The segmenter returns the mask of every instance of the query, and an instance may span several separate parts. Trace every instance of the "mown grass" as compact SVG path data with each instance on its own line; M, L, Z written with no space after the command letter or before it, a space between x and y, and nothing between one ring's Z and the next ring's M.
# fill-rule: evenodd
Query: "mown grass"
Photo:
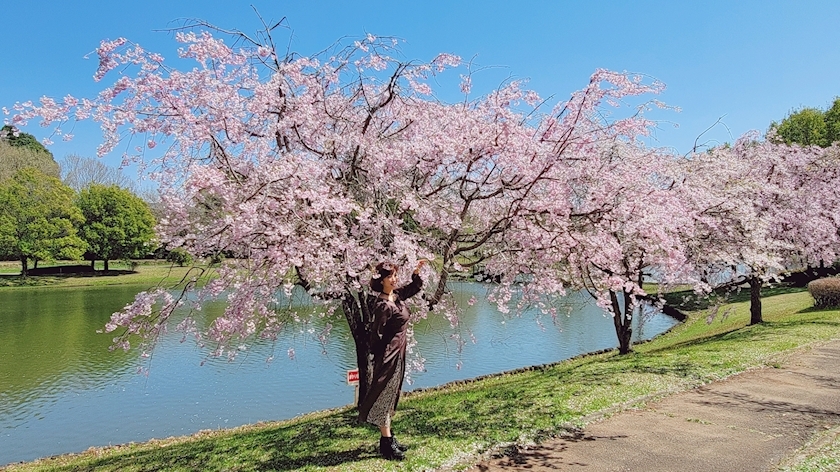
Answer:
M279 471L462 470L477 462L482 454L503 449L513 443L534 442L572 430L595 418L654 398L719 379L755 367L780 364L793 350L813 343L840 337L840 310L814 310L808 292L797 290L764 298L765 324L748 327L748 301L736 302L728 316L717 318L707 325L705 310L692 312L688 321L653 341L635 347L634 352L622 357L613 352L588 356L520 372L505 374L409 395L402 400L393 427L401 442L411 445L405 461L398 463L382 461L375 452L379 433L374 428L356 424L354 409L346 408L307 415L288 421L246 426L230 430L208 431L190 436L108 448L93 449L78 455L69 455L10 467L10 471L149 471L156 470Z
M144 261L132 266L120 261L110 262L108 272L104 272L100 262L97 266L97 272L62 275L37 275L24 278L20 276L20 263L0 262L0 289L51 287L79 287L113 285L135 285L147 288L159 285L168 287L176 285L187 277L197 276L201 268L180 267L167 262L159 261ZM59 262L48 266L79 264L77 262Z

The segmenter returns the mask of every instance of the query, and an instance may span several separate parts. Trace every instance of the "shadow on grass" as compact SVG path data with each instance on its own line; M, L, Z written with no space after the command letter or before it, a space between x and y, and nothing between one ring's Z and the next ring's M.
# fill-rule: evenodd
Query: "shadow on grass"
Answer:
M725 304L745 302L750 302L750 292L749 288L744 288L733 290L724 290L712 293L708 296L703 297L696 294L691 290L676 291L662 294L667 304L684 311L693 311L706 310L716 304ZM763 287L761 291L762 300L767 297L798 292L802 291L801 287L790 286L785 284L782 284L773 286Z
M617 355L594 362L584 362L579 365L559 372L560 377L565 381L594 386L610 382L615 375L621 373L639 373L669 375L685 378L704 378L709 366L704 362L696 362L697 356L704 356L701 351L724 352L722 345L741 346L753 346L774 341L779 331L789 331L808 326L823 326L840 329L840 317L834 319L818 318L792 318L776 321L766 321L760 324L738 328L720 333L712 334L643 351L634 351L625 356ZM685 354L687 360L683 363L673 358L663 357L662 353ZM796 314L820 313L826 310L808 308ZM726 363L725 359L715 360L708 359L709 363Z
M115 277L137 273L136 271L128 270L114 270L104 271L100 271L80 273L40 275L32 275L24 277L18 274L0 274L0 287L26 287L49 286L59 284L68 279L98 278L101 277Z
M828 307L819 307L813 306L808 308L804 309L798 311L797 314L804 314L819 313L829 311L840 311L840 306Z
M774 337L774 331L789 329L801 326L808 325L840 326L840 319L819 319L809 318L797 319L790 319L774 321L765 321L759 324L746 326L728 331L688 340L651 349L645 352L653 354L661 352L670 351L721 342L754 342L768 339ZM809 308L796 312L800 314L824 312L826 310Z
M117 471L121 470L144 471L177 470L251 470L255 471L284 470L295 470L305 466L329 467L379 457L374 443L379 437L356 424L354 411L329 415L316 421L309 421L253 431L238 431L217 434L211 433L209 437L194 439L184 443L144 447L140 450L119 452L112 456L88 461L84 465L78 464L51 469L59 471ZM345 444L340 448L336 448L335 444Z
M225 470L256 471L291 471L306 467L327 468L371 460L370 470L382 469L378 452L379 431L373 426L357 424L355 409L326 414L322 417L264 429L211 433L206 437L192 438L186 442L167 445L142 445L140 450L110 451L106 457L94 458L64 466L53 466L48 470L61 471L143 471L184 470L218 471ZM422 438L453 439L475 438L476 429L469 423L454 423L450 421L455 410L469 414L470 409L487 404L475 398L463 408L455 406L447 409L434 402L413 402L405 408L401 407L393 426L403 442L407 442L413 450L428 442ZM507 417L501 413L494 416Z

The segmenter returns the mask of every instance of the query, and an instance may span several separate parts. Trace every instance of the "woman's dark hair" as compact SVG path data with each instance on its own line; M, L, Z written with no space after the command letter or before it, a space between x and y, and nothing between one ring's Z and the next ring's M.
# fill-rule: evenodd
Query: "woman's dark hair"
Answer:
M398 268L395 264L385 262L377 264L374 270L376 274L370 281L370 285L371 289L377 292L381 292L383 289L383 279L397 272Z

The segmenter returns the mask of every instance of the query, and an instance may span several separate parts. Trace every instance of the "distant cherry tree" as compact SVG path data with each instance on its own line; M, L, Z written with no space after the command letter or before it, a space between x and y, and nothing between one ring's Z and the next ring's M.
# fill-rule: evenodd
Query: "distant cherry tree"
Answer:
M760 140L756 133L747 133L731 146L722 146L691 155L684 163L684 191L682 199L697 215L694 221L694 234L688 243L690 249L686 254L702 272L697 275L711 285L748 283L751 291L751 324L762 322L760 290L765 283L790 271L837 260L840 247L840 217L837 192L840 174L837 148L822 149L815 146L802 146Z
M701 291L705 284L694 276L696 272L692 262L685 256L687 249L685 242L693 231L693 212L681 199L679 158L663 150L647 148L636 142L605 140L568 164L569 181L565 197L546 199L542 212L535 216L535 224L513 239L523 241L520 266L543 267L549 270L541 276L549 279L551 271L562 275L564 286L585 290L612 316L621 354L630 353L634 321L647 311L661 307L659 294L675 284L693 284ZM551 315L556 316L556 310L550 309ZM557 283L556 276L548 280Z

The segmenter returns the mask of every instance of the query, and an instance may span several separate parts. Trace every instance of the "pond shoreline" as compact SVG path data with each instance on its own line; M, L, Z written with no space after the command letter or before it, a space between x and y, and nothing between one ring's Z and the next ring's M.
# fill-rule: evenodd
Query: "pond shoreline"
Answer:
M305 315L301 323L288 325L276 340L250 342L234 361L210 357L208 350L174 332L161 336L148 365L139 352L108 351L114 334L100 333L110 317L146 287L141 284L17 288L3 291L5 306L0 308L0 355L19 360L0 365L0 378L7 379L0 393L0 460L22 460L112 443L122 443L189 434L196 431L295 417L301 414L345 405L353 400L353 388L346 385L346 371L356 367L353 344L346 323ZM565 303L575 310L550 319L534 308L514 317L499 312L484 297L490 285L453 281L452 294L465 309L456 329L443 317L432 316L415 324L418 362L405 389L429 389L456 382L543 365L616 346L613 323L588 297L578 293ZM637 338L649 338L673 326L676 322L658 313L639 325ZM205 304L195 322L202 331L225 307L225 299ZM189 310L188 306L175 314L171 325L177 325ZM328 341L318 339L326 329L331 332ZM106 414L110 411L121 411L119 418ZM137 375L139 367L150 375ZM287 348L295 351L287 360Z
M396 416L394 424L402 442L413 445L407 460L398 464L381 461L374 451L374 430L357 425L351 405L301 415L289 420L253 424L225 430L206 430L192 435L92 449L86 452L6 465L9 471L144 470L167 468L214 470L303 469L308 471L419 470L451 470L469 467L487 455L550 438L579 427L602 412L706 384L755 367L775 366L792 353L819 342L840 337L840 310L811 310L808 294L798 291L765 298L766 324L748 327L748 302L734 303L732 316L708 325L703 312L692 312L688 322L638 347L634 354L619 357L614 351L580 356L552 365L534 366L467 382L463 380L441 389L429 389L407 395ZM447 434L441 436L438 429L445 423Z

